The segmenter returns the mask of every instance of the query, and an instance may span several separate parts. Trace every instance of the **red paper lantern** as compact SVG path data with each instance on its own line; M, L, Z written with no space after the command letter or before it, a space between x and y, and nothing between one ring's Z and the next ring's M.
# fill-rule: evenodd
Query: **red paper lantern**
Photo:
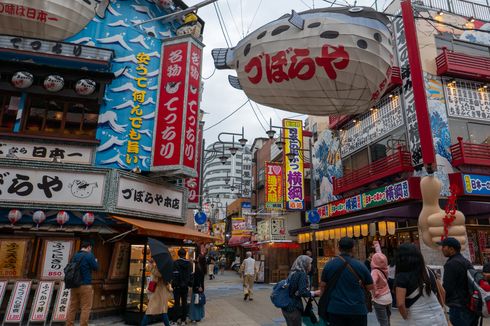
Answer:
M22 218L22 214L20 210L16 209L11 209L8 214L8 218L12 225L13 225L17 222Z
M83 215L82 219L87 228L91 226L94 222L95 218L93 213L89 212L88 212Z
M45 221L46 217L44 211L40 210L33 212L33 216L32 218L34 223L36 223L36 226L39 227L39 225Z
M59 211L56 217L56 220L57 222L60 226L61 227L69 220L69 216L67 212L65 211Z

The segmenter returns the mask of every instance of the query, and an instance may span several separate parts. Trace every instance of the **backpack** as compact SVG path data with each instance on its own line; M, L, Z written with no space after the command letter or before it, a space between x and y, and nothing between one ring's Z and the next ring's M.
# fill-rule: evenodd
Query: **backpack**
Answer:
M82 281L81 268L80 269L82 259L84 258L84 254L81 258L75 261L74 256L71 260L65 267L64 270L64 276L65 288L69 289L73 288L77 288L81 286Z
M292 300L289 293L289 288L290 284L289 282L289 278L280 281L274 285L270 298L275 307L280 308L285 308L289 306L291 304Z
M187 272L184 264L176 264L177 260L174 264L174 268L172 276L172 287L175 288L187 288L189 284L190 280L191 279L186 279L186 272Z
M468 287L468 295L470 296L468 305L468 309L473 312L477 315L486 318L490 317L490 313L488 308L488 304L490 300L490 292L485 291L480 285L480 281L485 279L482 272L478 271L474 269L467 269Z

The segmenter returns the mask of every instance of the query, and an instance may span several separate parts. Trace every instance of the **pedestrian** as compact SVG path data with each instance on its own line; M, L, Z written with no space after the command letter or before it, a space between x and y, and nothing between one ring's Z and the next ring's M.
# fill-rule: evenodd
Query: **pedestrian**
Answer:
M309 291L310 287L308 275L312 267L312 258L306 255L300 255L294 262L289 273L288 281L289 287L289 294L291 301L287 307L282 309L282 313L286 321L287 326L302 326L302 312L304 311L302 299L303 297L307 298L311 298L320 294L320 290L314 291Z
M392 307L396 307L396 297L394 288L394 284L396 268L395 260L394 256L391 255L389 259L388 260L389 263L388 268L388 282L390 289L390 290L392 297Z
M205 275L200 260L195 261L194 269L192 289L192 293L189 316L192 322L197 322L201 321L204 317L205 313L204 305L196 302L195 298L201 294L204 294L204 281Z
M461 246L459 241L451 236L438 243L442 246L442 252L445 257L449 257L444 266L443 285L446 292L445 302L449 309L449 317L453 326L467 326L474 325L478 317L466 307L469 301L468 288L467 269L473 269L472 264L460 254Z
M253 288L256 276L258 271L255 265L255 261L252 257L252 252L248 251L250 252L246 252L246 257L240 267L240 274L243 278L244 300L253 301Z
M174 298L175 303L174 306L175 312L173 316L173 320L174 324L177 324L180 318L180 324L186 324L187 314L187 304L188 294L192 270L191 263L185 259L187 253L184 248L180 248L178 251L179 258L174 262L174 268L172 286L173 286Z
M165 326L170 326L169 318L167 313L168 311L168 301L172 295L172 289L171 284L164 281L154 261L152 259L147 266L147 269L150 273L152 277L152 281L156 283L155 291L149 296L149 300L148 305L143 318L141 322L141 326L146 326L149 322L149 316L160 315Z
M388 261L386 256L381 253L376 253L372 256L371 263L371 273L374 288L372 292L373 302L375 314L380 326L390 326L390 322L392 298L391 292L388 283Z
M80 326L88 326L88 322L93 302L94 291L92 285L92 272L98 270L98 261L92 253L92 244L87 241L82 241L81 248L73 257L71 261L80 262L81 285L77 288L70 289L70 300L66 322L66 326L73 326L76 314L80 309Z
M305 253L307 256L312 258L311 268L309 272L308 272L310 291L314 286L318 286L318 282L317 281L318 277L317 273L318 273L317 265L317 261L315 257L313 257L312 252L311 250L307 250Z
M213 256L210 255L208 258L209 260L208 266L208 270L209 280L211 280L215 278L214 273L215 260Z
M336 257L327 263L322 273L320 287L323 296L325 292L325 300L321 299L319 310L325 312L322 317L326 317L331 326L367 326L367 318L368 310L366 304L366 295L365 291L369 291L373 290L373 281L369 271L361 261L353 258L353 253L354 241L352 238L344 237L339 240L338 245L340 255Z
M225 270L226 266L226 256L224 255L222 255L219 261L219 266L221 275L224 275Z
M414 244L409 243L405 243L400 245L396 258L395 290L398 309L403 319L407 320L409 326L447 326L447 323L443 308L443 304L444 290L437 279L434 273L430 269L426 267L423 256Z
M218 256L216 260L215 259L215 264L213 270L213 276L217 275L219 271L219 260L220 260Z

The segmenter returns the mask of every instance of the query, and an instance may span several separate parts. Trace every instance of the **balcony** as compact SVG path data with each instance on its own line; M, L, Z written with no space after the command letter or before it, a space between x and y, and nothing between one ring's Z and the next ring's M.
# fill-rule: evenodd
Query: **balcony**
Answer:
M436 57L437 73L439 75L446 75L481 81L490 81L490 58L469 55L450 51L443 47L443 52Z
M465 143L462 137L458 137L458 143L450 146L451 153L452 157L452 164L454 167L458 167L462 165L470 165L483 166L490 167L490 145L485 144L481 144Z
M335 196L346 192L369 184L378 180L404 172L412 172L414 169L411 163L411 157L410 153L401 147L399 147L397 152L391 155L378 160L357 170L347 173L342 177L338 179L334 178L333 183L333 192Z

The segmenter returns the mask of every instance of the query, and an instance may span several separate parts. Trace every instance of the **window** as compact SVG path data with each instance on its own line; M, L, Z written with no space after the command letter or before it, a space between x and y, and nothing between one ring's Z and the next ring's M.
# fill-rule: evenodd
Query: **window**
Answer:
M0 131L13 131L13 129L19 107L20 100L20 96L18 94L8 93L1 93L0 96Z
M33 96L27 100L27 105L23 131L30 133L54 135L90 139L94 139L96 133L98 118L98 106L96 102L88 103L81 103L69 102L63 99L57 98L53 98L37 97Z
M490 145L490 126L488 125L472 123L468 123L469 136L470 140L471 143L480 144L486 144Z
M365 149L353 155L352 156L352 168L353 170L357 170L369 164L368 152L367 149Z
M457 137L462 137L464 141L468 141L469 139L468 134L468 130L466 122L467 121L461 120L450 119L449 122L451 138L451 144L455 144L458 142Z
M388 137L381 140L374 144L370 145L371 162L373 162L383 158L387 156L388 143L390 139L390 137Z

